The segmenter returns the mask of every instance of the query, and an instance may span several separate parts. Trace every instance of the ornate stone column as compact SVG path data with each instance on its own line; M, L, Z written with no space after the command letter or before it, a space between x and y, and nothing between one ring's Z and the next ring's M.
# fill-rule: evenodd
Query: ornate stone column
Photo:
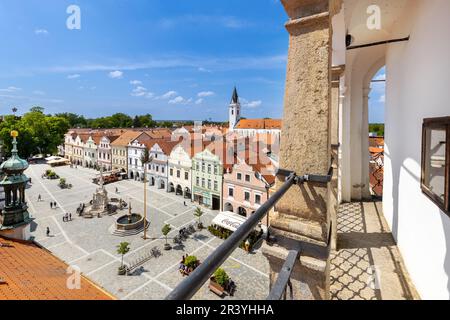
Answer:
M280 156L280 168L294 171L299 175L311 174L328 175L331 163L331 109L331 45L332 41L331 16L340 8L340 1L326 0L281 0L290 19L286 25L290 37L282 134ZM276 281L289 249L301 243L303 249L300 257L294 268L291 278L294 299L329 299L329 258L330 218L330 186L311 183L293 186L275 208L277 213L271 221L270 233L276 240L274 245L264 244L263 252L269 261L271 286ZM283 179L278 177L277 187L283 184Z

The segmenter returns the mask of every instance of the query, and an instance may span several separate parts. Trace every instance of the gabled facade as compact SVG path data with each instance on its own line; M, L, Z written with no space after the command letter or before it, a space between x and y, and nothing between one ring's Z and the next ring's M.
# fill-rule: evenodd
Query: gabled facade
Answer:
M222 207L222 192L223 170L223 165L220 156L213 153L210 149L206 148L206 149L198 153L193 157L192 164L192 183L193 197L194 201L198 203L214 210L220 210Z
M89 168L93 168L97 166L98 154L98 145L100 141L100 136L96 135L89 135L84 146L84 155L83 166Z
M72 163L77 165L82 166L84 162L84 145L90 135L88 134L78 134L74 140L74 144L72 146Z
M112 169L112 150L111 143L116 140L119 136L110 136L104 135L100 140L97 149L97 163L99 167L106 171L111 171Z
M143 132L136 138L129 143L127 147L128 153L127 151L128 165L128 177L131 179L143 181L144 179L144 167L141 160L144 153L147 148L148 151L148 146L153 140L149 135Z
M138 132L129 130L126 130L121 136L111 143L112 165L113 170L120 170L123 172L128 173L128 144L142 134L142 132Z
M275 181L274 170L270 165L263 165L259 164L253 165L248 164L249 160L246 161L238 159L238 163L227 169L224 175L223 190L223 211L233 212L243 216L248 217L256 211L269 197L269 189L273 186Z
M151 146L149 144L149 153L151 160L148 165L147 171L148 179L150 185L156 185L159 189L163 189L169 192L175 192L175 189L173 185L169 185L168 178L168 163L169 157L173 149L178 142L168 141L163 140L159 140L154 142Z

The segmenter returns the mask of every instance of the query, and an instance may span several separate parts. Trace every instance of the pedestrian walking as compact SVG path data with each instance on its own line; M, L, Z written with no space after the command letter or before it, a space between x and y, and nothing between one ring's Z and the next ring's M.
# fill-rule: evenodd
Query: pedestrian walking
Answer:
M50 235L50 230L48 226L46 232L47 237L51 236Z
M53 202L50 202L50 208L53 209Z
M116 186L115 191L117 193L119 193L118 188Z
M38 201L39 203L42 199L40 193L38 196Z
M54 201L53 206L56 210L57 206L57 203L55 202Z
M69 215L69 221L72 221L72 216L70 212Z

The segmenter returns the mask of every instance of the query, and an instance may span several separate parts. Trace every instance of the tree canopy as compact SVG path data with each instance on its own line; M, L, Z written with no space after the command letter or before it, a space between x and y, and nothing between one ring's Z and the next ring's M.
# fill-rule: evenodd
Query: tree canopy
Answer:
M63 143L64 135L70 127L70 123L65 118L56 116L45 115L42 107L32 107L29 112L20 117L13 115L9 115L5 116L0 124L0 138L3 142L3 147L6 154L9 155L12 148L12 139L9 132L16 130L20 133L17 139L19 144L19 155L25 158L38 154L53 154L57 151L57 147Z

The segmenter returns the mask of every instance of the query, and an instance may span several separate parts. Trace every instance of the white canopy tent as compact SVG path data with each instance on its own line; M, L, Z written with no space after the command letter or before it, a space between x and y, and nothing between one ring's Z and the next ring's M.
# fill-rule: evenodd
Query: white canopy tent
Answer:
M214 225L218 226L231 231L234 232L247 220L247 218L232 212L227 211L225 212L220 212L213 220L211 224ZM262 229L265 234L266 232L268 227L261 225L261 229Z

